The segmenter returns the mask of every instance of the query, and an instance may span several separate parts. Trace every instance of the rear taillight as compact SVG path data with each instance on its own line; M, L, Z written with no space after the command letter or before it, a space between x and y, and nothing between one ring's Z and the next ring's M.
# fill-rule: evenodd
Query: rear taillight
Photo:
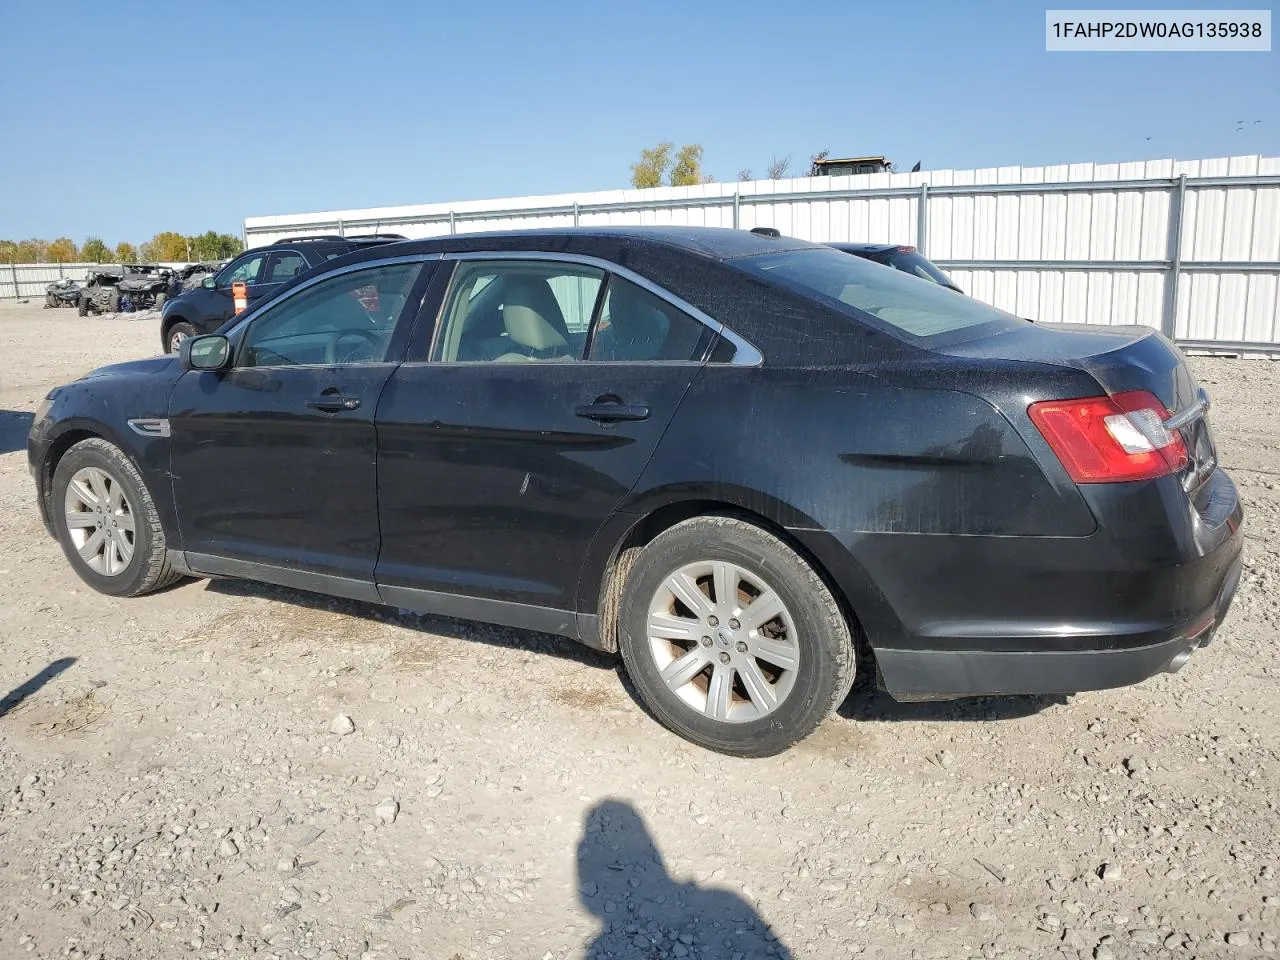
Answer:
M1033 403L1027 412L1075 483L1102 483L1150 479L1183 469L1187 462L1187 450L1179 432L1166 430L1163 422L1170 414L1157 397L1146 391L1131 391L1110 396Z

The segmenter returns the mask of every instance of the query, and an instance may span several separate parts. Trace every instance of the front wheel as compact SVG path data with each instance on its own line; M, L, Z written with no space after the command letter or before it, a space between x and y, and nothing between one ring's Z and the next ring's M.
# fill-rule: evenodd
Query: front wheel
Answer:
M153 309L158 309L162 308L168 298L167 292L161 291L154 295Z
M810 734L847 694L855 676L853 634L834 597L816 571L786 543L756 525L731 516L703 516L675 525L646 546L629 572L619 606L618 639L626 669L647 706L664 725L690 741L719 752L748 758L776 755Z
M87 297L81 296L77 302L78 314L82 317L88 316L89 311L89 301Z
M168 563L165 537L152 498L138 469L118 447L98 437L77 442L59 461L53 477L51 511L60 545L76 573L95 591L114 596L136 596L156 590L181 578Z
M182 342L189 337L196 335L197 331L191 324L184 322L178 322L171 327L166 336L166 344L168 352L176 354L179 350Z

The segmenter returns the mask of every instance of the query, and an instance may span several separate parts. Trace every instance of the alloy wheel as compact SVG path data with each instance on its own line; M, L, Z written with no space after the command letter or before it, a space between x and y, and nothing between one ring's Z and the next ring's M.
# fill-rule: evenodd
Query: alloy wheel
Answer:
M136 531L134 514L122 484L105 470L95 467L85 467L74 473L67 487L64 500L65 523L71 543L88 568L101 575L110 577L119 575L127 568L134 554Z
M647 620L648 647L665 685L691 708L716 721L738 723L761 719L777 710L792 692L801 658L794 619L776 590L759 576L732 563L718 560L686 564L664 579L651 600Z

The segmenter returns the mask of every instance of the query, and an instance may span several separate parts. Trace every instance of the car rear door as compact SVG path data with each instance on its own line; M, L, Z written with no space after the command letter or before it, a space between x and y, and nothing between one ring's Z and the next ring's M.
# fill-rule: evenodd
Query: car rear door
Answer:
M403 606L562 631L571 613L582 561L595 533L634 485L717 335L712 328L658 293L603 266L567 256L459 257L448 288L434 298L441 305L432 348L396 369L378 407L378 501L383 540L376 577L383 600Z
M353 264L313 279L246 318L230 335L236 354L231 369L215 372L190 371L178 381L170 405L173 489L184 549L196 572L247 576L376 601L372 583L379 545L374 415L383 387L404 352L405 324L411 321L426 280L424 255ZM361 301L370 288L377 290L378 313L370 313Z

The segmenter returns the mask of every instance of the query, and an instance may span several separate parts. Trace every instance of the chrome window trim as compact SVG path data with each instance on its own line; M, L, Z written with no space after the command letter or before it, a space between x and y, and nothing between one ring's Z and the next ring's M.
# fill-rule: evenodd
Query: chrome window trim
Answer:
M361 270L406 263L423 263L441 260L443 255L439 253L423 253L381 258L350 264L312 277L278 298L274 297L248 310L225 335L229 338L241 335L245 325L256 319L268 308L272 309L321 282ZM328 365L277 365L273 367L255 367L251 369L266 369L293 368L299 366L330 366ZM385 361L365 361L369 362L387 362Z
M596 268L633 283L696 320L733 344L736 350L734 357L726 366L760 366L763 362L762 354L755 346L722 323L645 277L610 260L588 255L542 251L504 251L487 251L447 252L440 256L447 261L505 260L558 262ZM450 285L437 316L427 360L422 362L459 362L433 360L443 314L453 292L453 278L450 278ZM709 361L660 361L630 361L635 363L664 364L671 362L695 363L700 365ZM612 363L617 361L597 361L581 360L577 362ZM493 361L471 361L479 363L490 363Z

